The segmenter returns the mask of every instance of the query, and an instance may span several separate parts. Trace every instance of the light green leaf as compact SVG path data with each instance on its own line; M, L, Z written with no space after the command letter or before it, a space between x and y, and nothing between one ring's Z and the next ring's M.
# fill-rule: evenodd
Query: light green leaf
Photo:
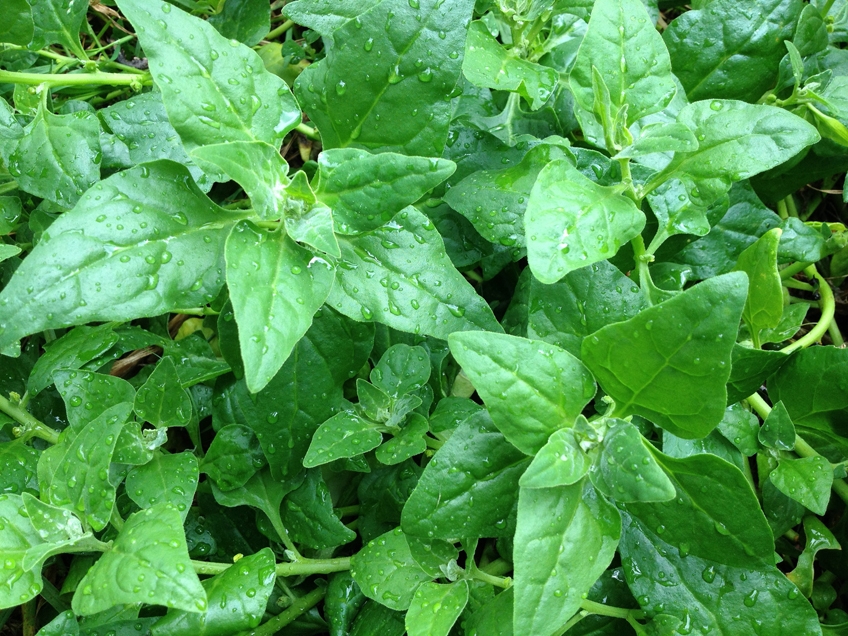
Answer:
M792 304L783 307L783 311L778 325L772 329L765 329L760 332L760 339L761 343L782 343L796 335L804 323L810 305L803 302L793 302Z
M444 250L442 238L430 220L415 208L408 207L395 216L389 223L373 231L350 237L339 237L342 256L337 265L335 284L328 300L329 305L356 320L379 321L398 330L445 339L451 332L469 330L501 331L488 305L453 266Z
M398 464L427 450L427 443L424 436L429 431L428 420L418 413L412 413L399 433L379 447L375 454L377 460L386 465Z
M27 382L27 390L33 397L53 382L52 372L59 369L78 369L107 351L118 341L118 336L114 331L114 325L106 324L95 327L85 326L77 327L45 347L45 352L35 364Z
M787 574L787 578L797 586L803 595L809 598L813 594L815 574L814 565L816 555L819 551L828 549L833 550L841 550L841 546L832 533L817 517L809 515L804 518L803 524L805 539L805 546L803 552L799 556L794 570Z
M582 410L595 394L596 388L592 376L579 360L560 348L549 344L508 335L483 332L470 332L452 335L449 340L451 351L486 404L495 423L509 442L527 454L534 455L547 443L550 435L558 429L571 427Z
M461 580L453 583L439 584L431 582L420 585L416 591L406 615L405 619L408 636L447 636L468 602L469 598L468 581Z
M296 543L316 549L332 548L352 542L358 535L343 524L335 512L330 492L319 470L307 470L305 481L296 489L285 496L282 508L282 523Z
M32 40L34 29L31 7L29 0L8 0L4 7L5 12L3 21L0 25L0 42L6 42L22 46L26 46Z
M520 488L550 488L574 484L585 476L591 465L591 460L582 450L575 440L572 431L567 429L561 429L552 433L547 443L536 454L532 462L519 481Z
M0 553L2 553L4 567L0 571L0 608L12 608L36 596L42 589L41 565L50 553L39 552L41 559L26 569L23 564L24 559L42 549L44 542L28 517L20 512L24 510L21 495L3 493L0 497L0 515L7 524L0 534Z
M278 372L296 344L310 327L314 313L320 308L330 291L333 281L333 270L331 265L295 243L280 231L269 232L245 221L236 225L226 243L227 282L239 332L239 341L247 385L251 392L257 392L264 388Z
M310 246L335 258L341 257L341 252L335 234L334 219L332 210L322 203L315 203L302 209L295 210L290 198L285 223L285 227L290 237L296 241Z
M0 243L0 262L16 256L22 252L21 248L12 245L4 244Z
M81 370L56 370L53 375L53 380L65 404L68 421L72 428L81 428L110 408L125 403L132 405L135 394L135 390L129 382L118 377Z
M219 34L212 25L165 2L146 3L141 0L119 0L118 6L135 28L150 65L150 70L159 89L170 120L188 152L199 146L235 141L262 141L279 148L282 138L300 122L300 110L283 80L266 71L261 58L246 46Z
M697 150L699 144L693 132L685 125L679 122L658 122L645 125L641 128L638 139L615 155L614 159L631 158L653 153L678 152L689 152Z
M198 306L215 299L223 284L223 245L228 231L243 214L228 212L215 205L198 190L185 168L168 160L147 164L109 177L88 191L73 210L64 214L52 224L0 294L0 348L30 333L93 321L122 320L165 313L178 308Z
M163 503L133 514L126 521L111 548L95 563L78 584L71 605L76 614L86 616L104 611L118 604L143 603L161 605L190 612L204 612L207 608L206 593L193 569L188 555L181 516L171 504Z
M364 453L377 447L382 443L382 434L376 429L374 424L360 417L352 412L344 411L335 415L321 425L315 433L306 455L303 460L303 465L308 468L328 463L337 459L352 457Z
M748 295L742 317L750 330L755 346L759 348L759 334L762 329L775 327L779 324L783 314L783 291L781 278L777 265L778 246L782 232L780 228L775 228L767 232L752 245L743 251L738 260L736 270L745 272L749 280Z
M769 478L776 488L789 497L797 501L818 515L824 515L827 510L833 483L833 469L825 457L817 456L795 459L782 458L776 469L769 473Z
M79 39L79 32L88 8L87 0L31 0L34 31L32 41L27 43L32 50L42 49L54 43L59 43L80 57L85 58Z
M667 106L676 93L676 85L671 72L671 63L666 48L640 0L599 0L594 3L588 25L588 30L580 46L569 80L576 101L584 110L593 111L592 68L597 68L610 91L611 109L614 114L622 105L627 105L627 125L647 115L660 111Z
M707 435L723 418L727 397L726 384L730 374L731 354L747 292L747 282L744 273L734 273L713 278L643 311L632 319L602 328L582 343L582 358L602 387L616 402L616 415L640 414L680 437L697 438Z
M190 395L181 385L174 361L169 357L163 357L143 385L139 388L134 401L134 410L140 418L158 428L167 428L173 426L186 426L191 418L192 410L192 404Z
M772 409L764 421L763 425L758 434L758 439L764 446L780 450L793 450L796 443L796 433L794 425L782 401L779 401L773 405Z
M171 503L185 520L197 487L199 472L197 459L189 450L181 453L171 454L155 453L150 462L132 469L126 476L126 493L140 508L145 509L161 503Z
M218 430L209 447L200 465L200 472L206 473L222 491L230 490L242 486L260 469L266 464L266 460L256 437L250 428L239 424L230 424Z
M117 464L125 464L131 466L143 465L151 460L156 450L168 441L167 429L163 428L158 429L150 428L142 429L142 423L135 421L130 421L124 427L118 437L113 456L113 462Z
M57 506L67 506L80 513L86 525L96 530L101 530L108 524L115 501L115 487L109 479L109 468L117 438L132 411L131 403L122 403L108 409L81 427L69 427L63 431L57 444L43 451L38 463L39 486L44 500Z
M37 471L37 464L40 453L28 445L21 439L0 443L0 494L20 494L26 490L38 492Z
M562 625L578 610L583 597L612 560L621 534L621 520L618 511L596 492L587 479L568 486L539 489L520 489L518 509L518 522L514 541L515 593L514 629L517 634L548 634L551 625Z
M737 402L728 406L722 420L717 427L717 431L736 447L745 457L751 457L759 451L757 436L760 429L757 417L750 411L745 408L741 403Z
M525 231L528 238L528 261L535 277L544 283L554 283L570 272L613 256L622 245L639 234L645 223L645 217L631 200L619 193L617 188L598 185L583 175L565 160L557 160L549 164L541 171L531 192L525 215Z
M408 156L391 152L373 153L352 148L324 150L318 157L319 167L315 189L317 199L331 208L341 234L353 234L374 230L388 222L402 209L416 201L433 188L452 175L456 165L450 160L424 157Z
M386 350L370 374L370 380L375 386L391 397L398 397L416 391L426 384L430 377L431 370L428 352L422 346L414 347L401 343L392 346Z
M463 74L467 80L476 86L518 93L528 101L532 110L538 110L550 97L556 88L559 77L555 69L540 65L510 54L491 34L483 21L477 20L471 23L465 46L465 55L462 66Z

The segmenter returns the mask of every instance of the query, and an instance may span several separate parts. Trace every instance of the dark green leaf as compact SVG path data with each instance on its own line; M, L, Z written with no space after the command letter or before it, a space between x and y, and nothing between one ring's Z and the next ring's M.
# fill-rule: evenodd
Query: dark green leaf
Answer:
M186 426L190 419L192 411L192 405L190 395L182 386L173 360L169 357L164 357L156 366L154 370L135 395L134 409L138 417L158 428L165 428L173 426Z
M267 463L258 441L252 430L244 425L232 424L222 428L218 431L200 465L200 471L207 474L221 490L230 490L241 486Z
M0 29L0 42L6 42L22 46L26 46L32 39L34 31L34 24L32 16L31 6L29 0L9 0L8 4L4 6L5 18Z
M565 429L561 429L552 433L548 441L536 454L532 462L522 476L519 482L521 488L550 488L571 485L582 479L591 466L591 460L582 450L575 440L572 431Z
M199 472L197 459L190 451L175 454L155 453L150 462L132 469L126 477L126 493L140 508L145 509L163 503L171 503L185 520L197 487Z
M32 42L27 43L31 48L37 50L57 42L70 50L83 57L79 37L79 32L89 4L84 0L38 0L31 2L34 31Z
M37 464L40 454L21 440L13 440L0 444L0 494L20 494L26 490L38 491L37 470Z
M330 548L346 544L354 540L357 534L343 525L333 510L333 504L329 490L319 470L312 469L306 472L306 478L298 488L286 495L282 508L282 522L295 542L316 549Z
M322 424L315 433L303 461L305 467L310 468L331 462L337 459L357 456L375 448L382 443L382 435L372 422L368 421L352 412L344 411L334 416Z
M38 360L33 368L27 383L27 391L34 396L53 382L52 372L59 369L78 369L108 350L118 341L118 336L113 329L113 325L107 324L96 327L79 327L72 330L46 347L45 352Z
M259 43L268 33L270 29L270 12L267 3L263 0L243 0L236 2L231 0L223 3L223 9L218 13L211 15L208 20L224 37L237 40L248 46L252 46Z
M841 546L829 529L817 518L808 515L804 520L805 547L803 552L798 558L795 569L787 574L787 578L795 584L806 597L810 597L813 593L814 583L814 563L816 555L820 550L831 549L841 550Z
M746 398L760 388L769 376L778 370L789 358L785 353L777 351L752 349L735 343L731 353L731 372L727 386L729 405Z
M824 515L827 510L833 482L833 471L829 462L823 456L815 456L798 459L782 458L776 469L769 474L770 479L777 489L787 496L797 501L818 515Z
M81 370L57 370L53 375L54 382L65 403L68 422L72 428L82 428L111 407L126 403L132 405L136 391L126 380L113 376Z
M468 581L458 581L453 583L441 584L431 582L420 585L416 591L406 616L407 636L447 636L468 602L469 594Z
M758 434L758 439L764 446L780 450L793 450L796 443L796 434L794 425L782 401L777 401L764 421L763 425Z

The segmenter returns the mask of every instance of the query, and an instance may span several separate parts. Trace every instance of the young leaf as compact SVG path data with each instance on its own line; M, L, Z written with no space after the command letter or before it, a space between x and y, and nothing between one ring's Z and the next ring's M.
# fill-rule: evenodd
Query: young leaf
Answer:
M220 489L226 491L242 486L260 469L267 463L256 437L250 428L237 424L231 424L218 430L210 446L199 467L200 472L206 473L216 484Z
M558 160L550 163L541 171L531 192L525 215L525 231L528 238L528 261L535 277L543 283L554 283L570 272L613 256L622 245L639 234L645 223L645 217L631 200L619 193L619 189L597 185L564 160Z
M193 569L188 555L181 516L171 504L163 503L133 514L129 517L109 550L100 557L79 583L72 601L72 608L76 614L86 616L107 610L118 604L141 603L161 605L190 612L204 612L207 608L206 593Z
M106 324L95 327L81 326L72 330L46 347L44 355L39 358L34 367L27 382L27 391L34 396L53 383L53 371L60 369L78 369L107 351L118 341L118 336L114 331L114 325Z
M356 538L356 533L346 527L335 514L330 492L319 470L306 471L306 478L298 488L286 495L282 508L282 522L295 542L318 550L347 544Z
M126 380L113 376L81 370L58 370L53 373L53 380L65 404L68 422L72 428L81 428L110 408L125 403L132 405L136 391Z
M787 354L780 351L752 349L738 344L734 344L731 355L731 372L727 386L728 396L727 403L732 404L744 399L759 389L769 377L777 371L789 358Z
M444 250L444 245L432 222L415 208L408 207L395 216L391 222L373 231L350 237L339 237L342 256L337 265L335 284L327 303L355 320L376 320L398 330L445 339L453 331L476 330L501 331L490 308L453 266Z
M426 451L427 443L424 436L429 430L428 422L426 418L417 413L412 413L399 433L379 447L375 454L377 460L384 464L389 465L397 464Z
M338 242L335 236L335 224L332 210L322 203L317 202L307 205L294 207L290 198L285 220L285 227L290 237L296 241L310 246L335 258L341 257L341 253Z
M37 474L37 464L40 454L20 439L16 439L0 444L0 494L20 494L27 490L38 492Z
M223 243L229 230L242 215L220 209L200 192L184 167L165 160L136 167L103 180L85 194L74 209L54 222L0 294L0 348L24 336L38 331L94 321L121 320L164 313L177 308L198 306L215 299L223 284Z
M375 425L352 412L345 411L337 414L322 424L315 433L306 455L303 460L304 467L310 468L331 462L337 459L352 457L359 455L375 448L382 443L382 435Z
M398 397L416 391L428 382L431 370L429 357L426 350L422 347L412 347L402 343L391 346L384 354L371 372L370 377L372 384L391 397Z
M521 634L547 633L552 625L562 625L578 610L583 596L612 560L621 534L621 519L618 511L593 489L587 479L568 486L539 489L520 489L517 526L514 543L515 581L515 607L513 621L515 632Z
M569 428L595 394L596 388L592 376L580 361L565 351L553 345L502 334L469 332L450 336L451 351L485 402L494 421L508 441L529 455L533 455L543 447L552 433L561 428Z
M0 553L2 553L4 566L0 571L0 609L12 608L38 595L42 589L41 565L48 555L40 551L42 558L25 569L23 560L43 547L44 541L33 526L29 518L22 513L23 501L20 495L3 493L0 497L0 516L4 521L4 529L0 533Z
M773 228L740 254L736 269L747 273L749 281L748 296L742 316L750 331L756 347L760 342L759 333L762 329L777 327L783 314L783 294L780 275L777 265L777 257L778 245L782 231L778 228Z
M235 226L226 243L227 282L239 332L239 339L247 386L254 393L263 389L278 372L296 344L309 328L314 314L321 306L329 293L333 280L333 270L330 264L297 245L281 232L269 232L245 221Z
M576 442L572 431L565 429L561 429L552 433L547 443L536 454L532 462L519 481L520 488L551 488L571 485L582 479L590 469L591 461Z
M576 101L584 110L593 111L592 67L597 68L610 91L610 104L613 114L623 105L628 105L626 125L665 108L675 95L676 87L667 50L640 0L598 0L593 5L587 32L580 46L569 80Z
M186 452L170 454L156 453L150 462L132 469L126 476L126 493L140 508L145 509L161 503L171 503L185 520L197 487L199 472L197 459L192 452Z
M805 537L805 547L798 559L794 570L787 574L787 578L797 586L803 595L809 598L813 595L815 574L814 569L814 563L816 555L819 551L827 549L841 550L841 546L829 529L815 516L806 516L803 523Z
M461 580L456 582L446 584L424 583L418 587L405 618L408 636L447 636L468 602L469 598L468 581Z
M699 144L694 134L686 125L679 122L658 122L645 125L641 129L638 137L631 145L627 146L615 155L614 159L632 158L654 153L679 152L689 152L697 150Z
M167 428L173 426L186 426L191 418L192 410L192 402L189 394L182 386L173 360L169 357L163 357L143 385L139 388L134 400L134 410L138 417L158 428Z
M764 421L763 425L758 434L758 439L764 446L780 450L793 450L796 443L796 433L794 425L782 401L779 401L774 404L772 409Z
M23 507L33 526L43 541L56 544L72 542L82 537L83 533L82 525L79 519L67 508L54 506L44 502L27 493L23 493L22 497ZM24 559L24 566L32 558L28 555Z
M582 358L603 388L616 402L616 414L622 416L634 413L640 414L680 437L697 438L707 435L722 419L727 399L726 384L730 374L731 354L747 292L747 283L744 273L734 273L710 279L660 304L647 309L628 321L607 326L585 340L582 346Z
M823 456L815 456L806 458L792 459L782 458L776 469L768 475L775 487L787 496L799 502L816 514L822 515L826 513L833 483L833 471L828 461Z
M41 0L32 4L32 17L34 28L32 41L27 43L32 50L42 49L53 43L60 43L78 56L85 57L80 44L79 33L82 22L85 17L88 5L84 0Z
M160 91L170 120L188 152L199 146L234 141L263 141L278 148L282 138L300 122L300 111L290 91L282 79L266 71L261 58L246 46L219 34L212 25L177 8L166 2L147 4L137 0L119 0L118 6L135 28L150 65L150 70Z

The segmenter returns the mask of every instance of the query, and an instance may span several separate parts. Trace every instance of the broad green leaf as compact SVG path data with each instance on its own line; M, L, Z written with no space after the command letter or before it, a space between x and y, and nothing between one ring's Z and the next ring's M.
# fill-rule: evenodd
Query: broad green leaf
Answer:
M0 444L0 494L20 494L27 490L38 491L37 470L37 464L40 453L26 444L23 440L17 439Z
M270 13L269 8L264 0L243 0L239 2L228 1L223 3L223 7L219 12L209 16L208 20L224 37L237 40L248 46L256 45L270 32Z
M342 256L335 234L334 219L332 210L322 203L317 202L296 212L289 199L290 204L285 219L285 227L290 237L299 243L303 243L336 258Z
M774 536L779 536L802 523L802 519L807 512L804 506L780 492L769 479L765 479L761 484L762 500L762 507Z
M358 585L348 571L344 571L330 574L328 578L327 591L324 603L324 615L329 627L330 636L345 636L349 634L351 624L366 600Z
M68 506L81 514L87 526L99 531L108 524L115 501L115 487L109 479L109 468L117 438L133 409L129 403L122 403L108 409L81 427L69 427L63 431L57 444L43 451L38 463L39 486L43 500L58 506Z
M815 456L806 458L794 459L782 458L776 469L769 474L770 479L777 489L789 497L797 501L818 515L824 515L827 510L833 482L833 471L829 462L823 456Z
M356 320L379 321L395 329L443 339L455 331L474 330L501 331L499 326L487 304L453 266L445 252L441 237L430 220L416 209L409 206L399 213L387 224L373 231L350 237L339 237L342 256L337 263L335 284L328 299L329 305Z
M674 498L676 493L675 488L648 448L650 444L634 425L620 420L613 420L612 426L606 432L601 449L595 460L590 475L595 488L608 497L618 502L656 502L667 501Z
M709 211L705 201L690 196L691 185L673 177L649 193L646 197L657 220L659 227L649 247L654 248L659 247L668 237L680 234L689 234L697 236L704 236L710 232Z
M179 383L183 388L187 389L199 383L212 380L230 371L229 365L217 356L209 343L201 332L190 332L191 334L177 341L167 340L163 343L164 356L171 359L176 367Z
M814 563L816 555L819 551L829 549L841 550L841 546L832 533L819 519L813 516L806 516L803 523L805 538L805 546L803 552L799 556L794 570L787 574L787 578L797 586L803 595L809 598L813 593L815 576Z
M370 374L372 384L393 398L416 391L428 382L431 373L430 362L427 352L423 347L413 347L400 343L392 346L385 352Z
M296 543L316 549L332 548L349 543L356 538L356 533L346 527L335 514L331 494L319 470L307 470L305 481L296 489L289 493L284 500L282 508L282 523Z
M44 48L57 42L80 57L86 57L80 44L79 33L88 8L88 3L84 0L32 0L31 4L34 29L32 41L27 43L31 49L35 50Z
M740 255L736 269L747 274L749 281L748 296L742 316L750 331L756 347L760 342L759 333L762 329L777 327L783 314L783 290L777 264L777 255L778 245L782 231L777 227L766 233Z
M127 475L125 484L127 494L140 508L145 509L161 503L171 503L184 519L193 500L198 481L199 472L197 459L189 450L181 453L172 454L156 453L150 462L132 469Z
M118 341L118 336L114 331L114 325L106 324L95 327L84 326L75 328L57 340L49 344L45 349L45 353L39 358L34 367L27 382L27 390L32 396L36 395L42 390L53 383L53 371L60 369L78 369L107 351Z
M543 283L554 283L570 272L613 256L623 244L635 237L645 225L645 217L631 200L619 193L618 189L599 185L584 176L565 160L558 160L550 163L540 172L529 198L525 215L525 230L528 240L528 261L535 277Z
M764 421L763 425L758 434L758 439L764 446L780 450L793 450L796 443L796 433L794 425L782 401L779 401L773 405L772 409Z
M36 636L79 636L80 632L80 628L72 609L61 613L49 623L40 629Z
M138 417L158 428L167 428L173 426L186 426L191 418L192 410L192 405L190 396L186 390L182 388L175 364L171 358L165 356L157 365L146 381L137 391L134 401L134 410Z
M532 110L538 110L550 97L556 88L559 77L555 70L510 54L491 34L484 21L476 20L471 23L465 45L465 55L462 66L463 74L467 80L476 86L506 91L516 92L527 100Z
M408 636L447 636L468 602L469 596L468 581L461 580L456 582L445 584L439 584L431 582L420 585L416 591L405 618Z
M436 539L427 539L406 534L406 538L412 557L423 570L435 578L443 577L448 572L454 571L448 569L452 561L456 561L460 552L452 542Z
M55 115L40 107L37 116L24 128L24 135L9 157L8 170L24 191L46 199L66 208L72 207L80 198L82 194L100 178L101 147L99 139L100 125L96 117L90 112L79 111L71 115ZM54 0L41 0L48 4ZM86 4L79 0L75 0L77 4Z
M145 464L151 460L155 451L167 441L167 429L142 428L141 422L129 421L124 427L118 437L112 459L114 463L136 466Z
M731 354L747 292L747 283L744 273L735 273L710 279L658 305L648 308L630 320L603 328L582 342L582 358L602 387L616 402L616 414L622 416L635 413L645 417L679 437L696 438L707 435L722 420L727 398L726 384L730 374Z
M151 630L156 636L181 636L194 633L198 636L226 636L257 627L264 613L276 579L274 553L268 548L264 548L255 554L242 558L223 572L202 582L208 600L206 612L201 613L171 609L155 623Z
M425 452L427 448L427 443L424 436L429 430L427 419L418 413L412 413L399 433L379 447L375 454L377 460L386 465L392 465L400 463L410 458Z
M677 122L659 122L648 124L641 128L638 138L630 145L623 149L615 155L616 159L639 157L648 154L662 152L687 152L697 150L699 144L693 132L684 124Z
M367 600L362 608L357 614L350 631L350 636L370 636L375 633L384 636L404 636L405 632L404 613L392 610L378 602Z
M518 520L514 543L515 583L515 611L513 619L515 634L548 634L551 625L562 625L578 610L582 599L613 558L622 530L619 512L593 489L587 479L568 486L540 489L521 489L519 496Z
M43 548L44 541L34 527L25 512L21 495L3 493L0 497L0 516L4 521L4 531L0 532L0 553L2 553L4 566L0 571L0 608L12 608L38 595L42 589L41 565L50 553L44 553L41 559L26 569L23 565L23 560L28 556Z
M5 42L25 46L32 40L34 29L31 6L29 0L9 0L4 6L4 18L3 22L0 26L0 42Z
M470 332L452 335L449 340L451 351L488 407L494 421L508 441L529 455L533 455L545 445L553 432L562 428L569 428L595 394L596 386L591 374L577 358L554 345L503 334Z
M200 471L208 475L221 490L230 490L242 486L260 469L267 463L256 437L251 429L245 426L237 424L231 424L218 430L199 467Z
M727 407L723 418L716 430L729 441L746 457L750 457L756 454L759 449L758 439L757 439L760 428L758 419L752 412L743 407L741 403L736 403Z
M80 428L87 425L94 419L110 408L125 403L132 405L135 394L135 390L127 381L117 377L83 370L56 370L53 375L53 380L65 404L68 423L73 428Z
M133 514L126 521L111 547L91 568L79 583L72 601L72 608L77 615L88 616L120 604L139 603L155 604L191 612L204 612L207 608L206 593L192 567L188 554L180 514L172 505L164 503Z
M174 309L201 305L214 299L223 285L223 244L228 232L242 214L221 210L198 190L184 166L161 160L114 175L92 187L72 210L57 219L17 270L0 295L0 348L24 336L38 331L94 321L119 320L162 314Z
M22 250L19 247L5 244L0 244L0 262L7 260L21 253Z
M650 20L643 3L638 0L599 0L594 3L586 34L580 46L569 80L576 102L590 113L593 109L592 71L593 67L602 75L610 93L612 113L627 105L627 125L646 115L657 112L666 107L675 95L676 87L668 54L661 37Z
M760 332L760 339L762 344L771 343L781 343L795 336L801 328L811 305L803 302L797 302L787 306L784 306L780 320L777 326L771 329L765 329Z
M727 404L732 404L746 398L760 388L769 376L778 370L790 357L781 351L754 349L734 344L731 355L731 372L727 385L728 397Z
M519 481L520 488L551 488L571 485L582 479L589 470L592 461L582 450L575 440L571 430L561 429L552 433L548 441L536 454L532 462Z
M411 555L409 545L403 531L398 527L371 541L351 558L351 573L365 595L393 610L405 610L409 608L417 588L422 583L431 581L433 577L426 573L415 561Z
M41 501L28 493L23 493L22 497L23 507L34 528L43 541L56 544L72 542L83 537L83 529L80 521L68 508L58 507ZM26 568L32 560L28 554L24 559L23 563Z
M745 4L730 0L712 0L708 6L685 12L670 24L664 35L674 73L682 84L690 100L713 98L729 98L754 102L772 87L777 76L779 62L786 52L783 41L791 40L802 5L801 0L764 0L755 3Z
M388 222L401 210L414 202L454 173L455 163L445 159L409 156L392 152L373 153L353 148L327 149L318 156L319 168L314 192L317 199L331 208L340 233L351 234L374 230Z
M337 459L353 457L374 449L382 443L382 435L374 424L349 411L344 411L335 415L320 426L315 433L303 461L305 467L310 468L328 463Z
M234 141L263 141L275 147L279 146L283 137L300 122L300 110L284 81L266 71L260 57L246 46L219 34L212 25L165 2L144 3L140 0L119 0L119 8L134 26L150 65L151 72L162 97L169 118L188 152L199 146Z
M797 425L825 430L832 430L844 434L844 414L848 404L848 350L827 346L817 346L797 352L769 379L768 386L769 397L774 405L781 400L793 422Z
M487 537L512 536L514 511L518 481L530 462L526 456L505 440L485 411L480 411L462 422L428 464L403 509L402 526L407 534L451 540ZM473 515L469 513L473 504Z
M514 611L514 586L495 596L471 614L466 625L468 636L514 636L512 620Z
M590 266L573 271L552 285L545 285L533 278L530 283L530 295L527 334L529 338L545 341L563 348L573 355L579 357L583 339L606 325L627 320L634 317L648 305L645 298L636 284L608 261L601 261Z
M418 0L414 5L405 0L389 0L375 4L335 30L325 59L310 65L299 77L295 85L298 101L319 130L325 148L352 146L422 156L440 156L444 148L451 114L449 96L460 77L467 23L472 14L473 0Z
M314 30L326 38L330 38L335 31L347 22L355 18L377 4L381 0L353 0L341 4L332 0L303 0L289 3L284 7L284 14L298 24Z
M232 142L199 146L192 151L191 155L199 160L201 164L212 164L243 187L255 211L264 219L279 219L284 216L285 198L284 191L289 182L287 175L288 167L285 161L276 148L263 141L230 141Z
M279 371L297 343L310 327L314 313L320 308L330 291L333 281L333 270L330 264L297 245L282 232L269 232L245 221L235 226L226 243L227 282L238 328L241 354L248 388L254 393L263 389Z

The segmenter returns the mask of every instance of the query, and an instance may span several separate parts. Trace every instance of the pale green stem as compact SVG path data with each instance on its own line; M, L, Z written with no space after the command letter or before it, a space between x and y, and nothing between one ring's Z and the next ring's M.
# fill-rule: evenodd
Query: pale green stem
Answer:
M513 583L511 577L506 577L496 576L483 571L475 567L471 571L471 578L504 589L509 589Z
M56 444L59 439L59 432L48 427L19 406L13 403L6 398L0 395L0 410L12 418L22 426L22 429L19 436L27 440L33 437L41 438L51 444Z
M271 31L266 35L264 39L269 41L274 39L278 37L290 29L294 25L294 21L288 20L282 24Z
M837 324L835 317L830 323L828 328L828 332L834 345L838 347L843 347L845 343L842 335Z
M142 86L152 84L152 77L146 72L142 75L119 73L105 73L101 72L65 74L45 74L7 71L0 71L0 83L7 83L27 85L71 86L108 85Z
M804 348L818 342L827 331L835 315L835 300L833 292L829 284L818 272L814 266L810 266L805 270L805 274L810 278L816 278L819 283L820 305L821 317L817 324L806 334L803 337L781 349L786 353L790 353L796 350Z
M320 602L324 597L326 593L326 587L319 587L307 594L294 600L288 608L270 620L253 630L242 632L238 636L273 636L281 632L281 630Z
M294 128L306 137L313 140L320 140L320 135L316 129L305 124L301 123Z
M19 187L17 182L13 180L6 183L0 184L0 194L4 194L7 192L13 191Z
M788 266L780 271L781 278L785 280L794 276L799 273L803 271L814 263L798 261Z
M326 559L310 559L302 558L294 562L277 563L276 568L276 574L281 577L317 574L326 574L350 569L350 557L345 557ZM215 575L223 572L234 564L212 562L192 561L192 566L197 574Z
M627 619L631 617L640 618L645 615L641 610L637 610L614 607L599 603L587 599L583 599L580 604L581 608L593 614L623 619Z
M782 280L782 285L788 288L811 292L815 292L815 288L807 283L806 283L790 278Z

